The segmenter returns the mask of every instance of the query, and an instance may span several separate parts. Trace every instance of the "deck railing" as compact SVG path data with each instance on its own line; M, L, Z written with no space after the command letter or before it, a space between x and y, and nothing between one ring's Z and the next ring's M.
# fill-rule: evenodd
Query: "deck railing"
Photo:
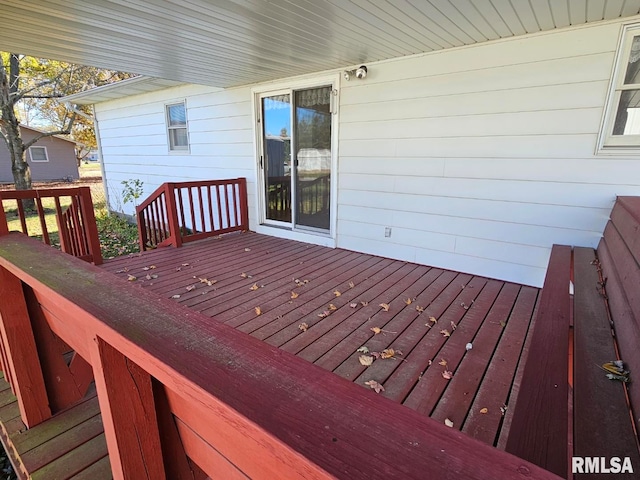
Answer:
M170 245L178 247L184 243L235 231L248 230L248 219L246 178L237 179L197 181L175 183L171 182L162 184L136 209L141 250Z
M17 214L22 233L33 236L41 237L43 242L49 245L53 244L52 235L46 221L46 209L43 204L43 200L52 199L58 231L59 244L62 251L97 265L102 264L102 257L90 187L76 187L69 188L18 190L0 191L0 235L9 233L8 221L4 208L11 201L15 201ZM38 221L36 226L27 224L28 213L23 206L23 200L34 200Z
M52 414L49 404L60 408L73 403L86 386L86 373L93 371L114 478L158 479L251 478L263 479L284 478L412 479L431 478L488 479L559 478L530 463L489 446L296 357L148 291L131 285L93 266L54 251L18 233L0 236L0 318L2 367L17 396L22 418L29 427L45 420ZM51 348L52 332L84 359L85 375L70 375L66 361Z

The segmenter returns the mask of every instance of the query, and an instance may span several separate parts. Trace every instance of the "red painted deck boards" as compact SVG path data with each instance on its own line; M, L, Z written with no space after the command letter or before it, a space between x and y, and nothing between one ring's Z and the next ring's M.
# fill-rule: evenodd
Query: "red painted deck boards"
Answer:
M332 249L251 233L241 233L192 243L179 248L164 248L107 261L103 267L126 281L129 274L138 278L130 283L131 287L149 289L247 333L361 384L370 379L380 382L386 389L381 394L442 421L446 418L454 420L454 426L489 443L497 442L503 422L500 407L509 401L510 392L538 295L538 289L339 249ZM391 347L404 353L396 359L376 359L370 367L361 366L357 349L364 345L375 353ZM450 381L442 377L441 358L445 358L454 374ZM443 329L450 330L450 338L440 334ZM371 327L382 328L382 333L374 334ZM467 341L474 345L470 352L465 349ZM484 406L488 407L488 414L478 413ZM429 321L431 315L438 320L437 325ZM386 312L379 304L390 305ZM199 279L213 281L210 286ZM306 332L299 327L306 323Z

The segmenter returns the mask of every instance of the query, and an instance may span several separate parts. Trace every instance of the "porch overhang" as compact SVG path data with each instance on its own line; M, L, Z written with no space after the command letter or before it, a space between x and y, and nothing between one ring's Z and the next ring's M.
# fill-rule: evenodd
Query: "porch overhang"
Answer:
M225 88L388 59L593 22L637 15L640 11L640 0L559 1L551 2L512 2L504 0L485 0L470 2L439 0L424 2L413 0L389 1L293 0L251 1L229 0L156 1L134 0L74 0L62 1L40 0L3 0L0 4L0 46L7 51L136 73L151 77Z

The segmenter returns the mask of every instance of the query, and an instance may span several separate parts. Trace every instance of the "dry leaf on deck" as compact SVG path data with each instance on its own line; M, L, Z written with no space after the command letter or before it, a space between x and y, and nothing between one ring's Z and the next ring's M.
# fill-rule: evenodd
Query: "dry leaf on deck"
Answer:
M349 288L354 288L355 286L354 282L352 281L350 281L348 285L349 285Z
M137 277L129 274L127 280L133 282L131 281L136 281L137 279Z
M366 355L360 355L359 357L359 361L361 365L365 366L369 366L372 365L374 358L370 356Z
M330 311L326 310L327 311L324 311L320 314L316 315L321 318L325 318L329 316L331 313Z
M379 393L385 390L383 386L379 383L373 380L370 380L364 383L372 389L377 393Z
M250 278L250 277L247 273L243 272L239 275L243 278Z
M452 320L451 323L452 331L455 331L457 327L457 326Z
M254 283L250 288L251 291L254 291L258 289L259 288L257 284L258 283Z
M385 303L382 303L378 305L386 312L388 312L390 307L389 305Z
M295 292L291 292L291 297L289 298L294 299L298 298L299 294Z
M249 248L245 248L244 251L247 252L251 251L251 249Z
M424 312L424 307L422 307L418 305L415 307L416 311L418 311L420 313Z
M503 329L506 325L506 322L504 321L500 321L500 325Z
M439 332L445 337L450 337L450 335L451 335L449 331L445 329L444 329Z
M129 271L129 268L127 267L123 267L125 268L116 271L115 273L125 273Z
M328 307L330 311L334 311L338 308L333 304L329 304L329 306Z
M448 364L446 360L445 359L441 359L441 361L437 363L439 363L439 365L446 367Z
M362 301L359 303L363 306L367 306L368 305L368 301Z
M370 330L374 332L375 336L376 335L382 332L382 329L378 327L372 327Z
M341 293L337 290L336 290L332 293L337 297L341 296Z
M350 303L350 308L356 308L358 304L356 303Z
M442 377L448 380L452 378L453 374L451 371L445 369L443 373L442 372Z
M410 305L412 303L412 299L410 298L408 298L404 301L406 305Z
M152 266L146 266L142 268L143 271L147 271L151 269L155 269L157 267L154 265L150 265Z
M369 348L365 346L362 346L357 349L357 352L365 353L365 354L369 353Z
M430 322L434 324L438 323L437 322L437 319L435 317L431 316L430 315L429 320Z
M148 280L157 279L158 277L158 275L156 274L147 274L145 278Z
M488 408L484 407L486 408L482 408L480 411L481 414L487 414L488 412Z
M298 327L301 331L305 332L307 331L309 327L307 323L306 322L302 322Z
M190 285L186 287L187 292L188 291L191 291L195 289L197 287L194 285Z
M258 307L255 307L254 310L256 314L257 315L261 315L262 313L261 309L258 305Z
M382 357L380 358L386 359L393 358L398 352L391 348L390 348L382 351L380 355Z
M178 299L182 296L178 294L173 295L171 298L174 299Z
M185 267L191 265L188 263L182 263L181 266Z
M444 424L448 427L453 428L454 424L449 418L445 419Z

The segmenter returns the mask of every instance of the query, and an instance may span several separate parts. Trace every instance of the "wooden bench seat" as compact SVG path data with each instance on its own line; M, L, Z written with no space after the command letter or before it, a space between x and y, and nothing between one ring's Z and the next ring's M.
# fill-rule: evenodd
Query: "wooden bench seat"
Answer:
M566 478L571 478L571 457L604 457L607 462L613 457L629 457L635 472L640 471L640 455L632 411L640 407L640 382L625 383L609 379L602 365L621 358L633 376L640 376L640 229L640 199L621 196L616 203L597 251L588 248L554 245L535 321L531 343L505 449L514 454ZM569 350L573 350L573 366L569 362Z

